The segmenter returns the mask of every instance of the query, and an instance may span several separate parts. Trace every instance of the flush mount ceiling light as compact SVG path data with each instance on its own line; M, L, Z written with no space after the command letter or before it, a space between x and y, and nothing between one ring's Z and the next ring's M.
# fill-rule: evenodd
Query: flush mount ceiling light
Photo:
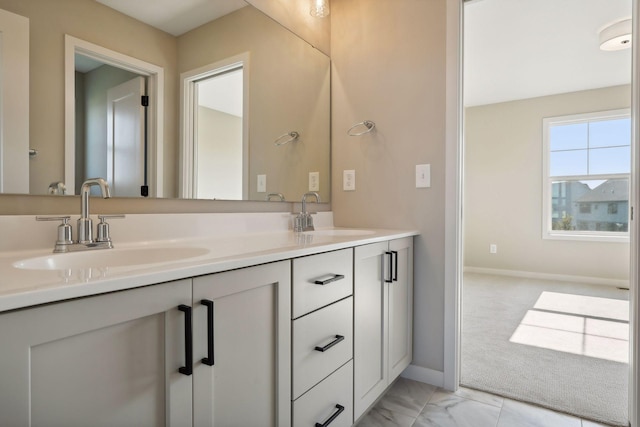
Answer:
M632 19L625 19L609 25L600 30L599 34L600 48L602 50L609 51L613 51L625 49L631 47L632 25Z
M330 11L329 0L311 0L310 15L319 18L323 18L329 15Z

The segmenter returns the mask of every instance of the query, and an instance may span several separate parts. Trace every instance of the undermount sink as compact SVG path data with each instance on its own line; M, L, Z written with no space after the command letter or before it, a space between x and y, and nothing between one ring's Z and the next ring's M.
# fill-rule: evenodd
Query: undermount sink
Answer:
M363 229L339 229L319 229L317 230L304 232L304 234L307 234L321 236L361 236L375 234L375 231Z
M103 249L51 255L26 259L14 262L13 267L21 269L36 270L59 270L119 267L160 263L164 263L198 257L206 254L210 251L204 248L190 247L172 247L170 248Z

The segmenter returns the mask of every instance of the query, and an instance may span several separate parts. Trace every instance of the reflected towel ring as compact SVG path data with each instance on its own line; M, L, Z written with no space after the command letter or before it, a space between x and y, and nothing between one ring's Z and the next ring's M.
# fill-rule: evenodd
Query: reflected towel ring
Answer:
M365 121L358 123L354 125L348 129L347 134L350 136L360 136L370 132L374 130L375 126L374 122L369 120L365 120ZM366 129L360 132L353 132L353 130L360 126L362 126L366 128Z
M280 146L296 140L299 138L299 133L295 131L290 131L292 132L286 133L277 138L274 143L276 146ZM290 138L285 140L282 139L286 137Z

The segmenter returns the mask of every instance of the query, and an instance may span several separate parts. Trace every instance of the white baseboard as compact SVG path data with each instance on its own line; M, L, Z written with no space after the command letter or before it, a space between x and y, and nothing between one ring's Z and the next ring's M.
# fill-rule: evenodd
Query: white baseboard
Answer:
M577 282L581 283L611 286L625 288L629 288L629 281L627 280L610 279L599 277L594 277L567 275L544 273L521 271L487 268L466 266L463 271L466 273L476 273L527 278L547 280L552 280L568 282Z
M413 380L429 384L438 387L443 387L444 383L444 374L443 372L430 369L414 365L409 365L401 374L402 377Z

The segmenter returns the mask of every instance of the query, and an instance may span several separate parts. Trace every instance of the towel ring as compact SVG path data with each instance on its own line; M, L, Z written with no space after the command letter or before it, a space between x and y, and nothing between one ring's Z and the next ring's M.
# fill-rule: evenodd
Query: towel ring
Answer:
M280 146L296 140L299 138L299 133L295 131L290 131L292 132L286 133L277 138L274 143L276 146ZM282 139L286 137L290 138L285 140Z
M350 136L360 136L370 132L374 130L375 126L375 122L368 120L366 120L361 122L354 125L348 129L347 134ZM353 130L360 126L364 126L366 129L360 132L353 132Z

